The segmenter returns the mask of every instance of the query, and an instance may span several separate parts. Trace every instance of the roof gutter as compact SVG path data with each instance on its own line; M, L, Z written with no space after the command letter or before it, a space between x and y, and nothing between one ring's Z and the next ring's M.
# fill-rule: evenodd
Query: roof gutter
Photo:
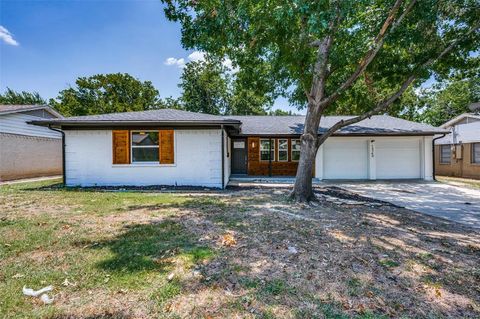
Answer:
M433 139L432 140L432 154L433 166L433 170L432 174L434 182L435 181L437 181L435 171L435 161L436 163L435 156L435 141L442 138L446 136L447 133L443 133L442 135Z
M51 127L51 125L48 125L48 128L53 131L61 133L62 137L62 174L64 187L66 184L66 169L65 165L66 161L65 152L65 134L62 130L56 129Z

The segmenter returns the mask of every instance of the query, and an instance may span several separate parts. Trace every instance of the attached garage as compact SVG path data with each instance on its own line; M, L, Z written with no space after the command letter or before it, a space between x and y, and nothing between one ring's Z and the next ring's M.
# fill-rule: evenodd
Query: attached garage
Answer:
M391 138L387 139L381 139L376 141L376 179L417 179L421 178L422 171L421 166L422 159L420 150L421 144L421 140L418 138Z
M362 138L352 138L332 137L326 141L323 150L323 159L324 163L323 168L323 179L368 179L368 147L367 140Z
M408 179L428 179L431 177L424 172L431 172L431 137L407 136L403 137L395 136L375 136L357 137L339 136L329 138L319 149L316 160L316 178L326 180L353 180Z

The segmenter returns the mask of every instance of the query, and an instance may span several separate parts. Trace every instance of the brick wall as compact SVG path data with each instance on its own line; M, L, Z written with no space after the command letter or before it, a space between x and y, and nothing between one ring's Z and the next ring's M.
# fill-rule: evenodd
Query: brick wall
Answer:
M0 133L0 181L41 176L58 175L62 175L62 150L61 139L56 138L38 137L20 135L5 133Z

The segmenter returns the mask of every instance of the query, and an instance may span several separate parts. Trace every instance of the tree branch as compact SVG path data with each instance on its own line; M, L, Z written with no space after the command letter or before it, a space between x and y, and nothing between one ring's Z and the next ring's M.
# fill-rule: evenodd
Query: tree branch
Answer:
M443 50L435 57L428 60L415 68L410 76L405 80L397 91L388 98L379 103L371 110L361 115L345 120L341 120L328 129L317 141L317 145L321 145L327 138L340 129L346 126L354 124L372 116L385 110L396 100L400 97L417 77L416 73L421 69L431 65L442 58L447 54L460 42L467 36L480 27L480 22L461 37L454 41Z
M383 45L388 29L391 32L399 25L410 11L411 11L417 0L412 0L404 11L396 21L395 16L403 2L403 0L397 0L396 2L390 11L379 32L374 41L373 46L363 57L355 70L345 82L341 84L337 90L328 97L319 102L320 108L325 109L330 104L339 98L344 91L353 85L358 78L365 70L375 57Z
M318 47L317 55L317 59L315 64L314 69L313 79L310 92L307 96L309 102L315 103L323 98L327 75L328 73L328 59L334 36L336 29L341 21L340 6L339 2L336 2L335 13L335 18L330 21L328 35L321 40L315 40L310 44Z

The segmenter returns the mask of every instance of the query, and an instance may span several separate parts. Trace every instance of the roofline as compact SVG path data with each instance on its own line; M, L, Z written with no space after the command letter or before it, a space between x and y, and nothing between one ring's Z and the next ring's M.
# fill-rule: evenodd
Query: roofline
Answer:
M224 125L241 126L241 121L225 120L200 120L196 121L186 120L164 121L116 121L112 120L94 121L73 121L58 119L60 120L33 120L26 123L39 126L70 127L92 127L115 126L127 127L130 126L162 126L166 125L171 126L197 126L220 125Z
M47 105L32 105L31 107L19 109L12 110L6 111L0 111L0 115L4 115L8 114L19 113L37 110L42 110L42 109L50 113L58 118L63 118L63 115L62 115L51 107Z
M444 128L446 128L467 117L471 117L473 118L480 119L480 115L479 115L472 113L463 113L450 120L439 126L439 127Z
M449 134L452 132L446 131L435 131L433 132L429 131L421 132L387 132L375 133L376 132L369 133L352 133L346 132L344 133L340 132L332 134L332 136L340 137L341 136L353 136L357 137L376 136L433 136L439 134ZM238 137L273 137L277 138L282 137L299 137L303 134L295 134L290 134L234 134L231 136ZM320 133L317 135L321 136L322 134Z

